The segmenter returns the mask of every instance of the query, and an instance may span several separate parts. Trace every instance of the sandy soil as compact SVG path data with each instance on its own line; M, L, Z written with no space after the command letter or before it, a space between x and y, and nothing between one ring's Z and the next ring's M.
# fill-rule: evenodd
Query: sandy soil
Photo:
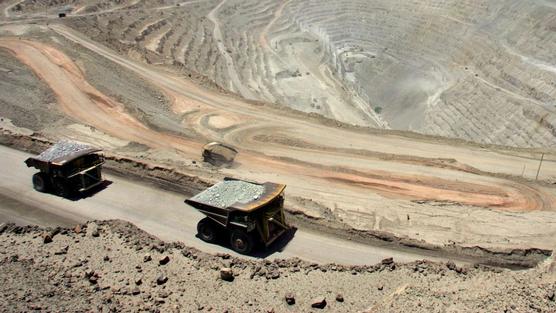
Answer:
M347 267L333 264L323 265L307 263L296 259L265 261L247 261L224 254L209 255L178 243L163 242L128 223L116 221L81 224L71 229L45 229L34 227L16 227L4 224L0 226L0 276L4 282L0 287L2 297L1 310L14 311L125 311L179 312L184 311L237 312L314 312L322 309L311 308L315 298L324 297L327 304L322 311L333 312L550 312L556 310L556 280L554 264L547 263L535 269L515 272L503 270L419 261L414 263L402 264L386 259L375 265ZM233 281L222 280L220 271L224 268L231 268ZM295 300L293 304L286 303L286 296Z

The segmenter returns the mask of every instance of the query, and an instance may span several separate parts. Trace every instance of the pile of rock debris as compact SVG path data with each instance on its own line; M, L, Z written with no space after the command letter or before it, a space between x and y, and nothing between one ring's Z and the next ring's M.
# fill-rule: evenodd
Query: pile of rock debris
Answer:
M458 266L453 263L443 264L423 261L400 265L390 258L374 265L362 266L325 265L307 262L298 259L248 260L225 254L210 255L177 243L165 243L126 222L116 221L98 221L76 226L72 229L47 229L28 226L0 225L0 278L4 283L0 285L0 311L87 311L114 312L119 311L184 312L198 311L217 312L300 312L320 310L334 312L425 312L449 310L454 311L493 312L556 312L556 279L554 274L543 268L517 272L478 266Z

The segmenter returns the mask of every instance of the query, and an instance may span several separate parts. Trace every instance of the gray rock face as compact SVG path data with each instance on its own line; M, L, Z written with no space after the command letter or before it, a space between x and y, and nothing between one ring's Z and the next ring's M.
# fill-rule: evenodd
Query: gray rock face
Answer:
M228 207L236 203L247 203L258 200L261 197L265 190L265 186L242 181L222 181L199 194L190 199L190 200L201 202L213 206L224 208Z

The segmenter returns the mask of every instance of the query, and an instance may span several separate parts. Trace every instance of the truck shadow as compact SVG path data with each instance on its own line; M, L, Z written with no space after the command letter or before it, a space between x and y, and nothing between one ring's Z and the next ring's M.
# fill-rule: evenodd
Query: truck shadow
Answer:
M250 256L258 258L265 258L273 254L278 252L282 252L287 246L293 238L297 231L297 227L291 226L287 231L269 246L265 248L264 246L259 249L254 249Z
M265 248L263 244L259 243L254 247L252 252L248 256L262 259L267 257L275 253L278 253L284 250L292 239L297 231L297 228L293 226L288 230L277 239L272 244ZM227 239L227 236L223 236L216 242L212 244L216 245L221 246L233 251ZM194 236L202 241L198 234Z
M77 193L64 197L66 199L73 201L77 201L88 198L92 197L106 188L113 183L112 181L108 180L103 180L101 184L84 192Z

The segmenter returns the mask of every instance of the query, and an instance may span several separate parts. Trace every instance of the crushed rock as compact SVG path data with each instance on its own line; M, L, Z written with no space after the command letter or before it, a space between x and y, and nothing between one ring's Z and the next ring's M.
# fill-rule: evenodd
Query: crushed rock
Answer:
M63 157L74 153L92 148L91 146L70 141L66 140L61 140L46 150L39 154L36 158L37 159L42 161L49 162L61 157Z
M236 203L240 203L243 204L258 200L261 197L265 190L264 184L262 185L241 181L230 180L220 182L191 198L191 200L203 203L220 208L226 208Z

